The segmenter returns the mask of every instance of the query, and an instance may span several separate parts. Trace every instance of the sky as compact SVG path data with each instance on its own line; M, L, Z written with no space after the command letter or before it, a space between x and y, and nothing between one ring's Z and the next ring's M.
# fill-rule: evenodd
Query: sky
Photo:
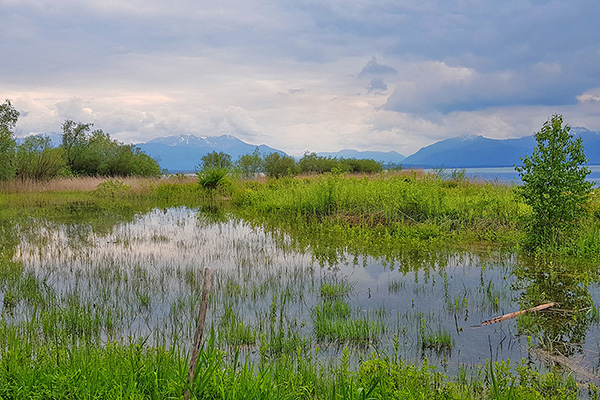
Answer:
M296 156L308 151L337 151L348 147L359 150L396 151L407 156L439 140L462 135L479 135L498 139L522 137L538 131L553 114L562 114L567 124L600 131L600 3L596 0L500 0L367 0L214 0L0 0L0 101L8 98L21 113L17 128L18 136L59 131L65 119L89 123L125 143L145 142L156 137L181 134L204 136L233 135L250 144L266 144Z

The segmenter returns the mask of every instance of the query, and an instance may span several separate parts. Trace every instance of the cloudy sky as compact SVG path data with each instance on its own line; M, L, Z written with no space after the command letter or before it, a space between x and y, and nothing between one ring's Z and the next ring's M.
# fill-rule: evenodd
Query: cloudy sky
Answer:
M8 97L21 112L18 133L58 132L64 119L92 123L122 142L143 142L159 136L188 133L209 137L229 133L251 144L267 144L297 156L309 151L334 151L349 147L361 150L395 150L406 155L439 140L468 133L494 138L511 138L533 134L552 114L561 113L569 124L600 131L600 3L596 0L492 0L299 0L277 1L255 0L0 0L0 101Z

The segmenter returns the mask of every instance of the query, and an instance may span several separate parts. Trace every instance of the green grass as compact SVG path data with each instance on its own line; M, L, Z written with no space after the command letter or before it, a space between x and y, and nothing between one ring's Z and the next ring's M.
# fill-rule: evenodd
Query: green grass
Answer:
M355 343L368 343L376 340L383 330L383 325L378 321L371 321L367 319L352 319L328 318L317 315L313 317L315 333L317 340L324 340L342 343L350 342Z
M523 364L513 373L507 364L490 364L474 381L453 382L425 362L421 367L392 361L375 353L354 371L343 361L339 367L326 367L308 355L294 358L285 357L263 363L240 362L236 355L230 362L216 347L214 341L210 336L201 351L192 388L192 398L229 399L259 398L264 399L393 399L472 399L501 398L516 399L577 398L577 387L573 381L551 374L542 375ZM108 398L115 399L154 399L181 398L187 383L187 361L177 347L153 346L145 342L127 343L110 342L102 347L83 345L57 349L50 345L24 341L14 329L0 325L2 349L0 353L0 397L15 399L53 398L58 399Z
M341 299L337 297L344 293L347 293L348 287L340 286L334 286L337 288L332 290L319 304L315 305L312 315L314 330L317 340L343 343L347 342L360 343L368 343L377 340L378 336L383 332L384 328L383 324L379 321L374 321L367 318L358 318L352 315L352 311L347 301ZM323 293L323 288L325 284L321 285L321 293ZM326 288L332 288L328 284Z
M238 313L234 311L231 304L226 304L224 307L224 313L219 322L219 338L224 341L225 344L236 347L253 345L256 343L257 335L256 329L244 322Z
M437 353L450 353L453 346L453 342L451 334L447 330L443 329L441 330L424 332L421 337L422 345L422 350L432 350Z
M353 289L353 287L350 283L346 282L322 282L320 288L320 295L324 298L335 298L345 296L351 293Z
M233 203L268 214L285 215L294 219L315 218L352 227L369 228L378 231L386 228L392 233L399 228L403 233L421 240L458 238L462 241L479 241L506 244L515 241L516 227L519 216L526 212L526 208L515 201L512 187L485 185L463 182L454 186L435 178L417 179L400 175L383 174L378 177L350 178L329 176L309 179L290 179L271 182L264 186L253 185L234 194Z

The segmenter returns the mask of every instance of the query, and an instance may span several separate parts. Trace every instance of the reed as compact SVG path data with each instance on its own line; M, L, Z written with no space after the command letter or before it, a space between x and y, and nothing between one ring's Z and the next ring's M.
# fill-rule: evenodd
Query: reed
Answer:
M119 178L105 177L85 177L63 178L56 178L48 181L26 180L16 180L0 182L0 192L11 193L29 193L52 192L88 192L96 190L99 184L109 181L116 180L131 188L135 192L148 192L151 187L166 183L175 184L184 184L195 183L196 178L191 176L171 176L163 178L117 177Z

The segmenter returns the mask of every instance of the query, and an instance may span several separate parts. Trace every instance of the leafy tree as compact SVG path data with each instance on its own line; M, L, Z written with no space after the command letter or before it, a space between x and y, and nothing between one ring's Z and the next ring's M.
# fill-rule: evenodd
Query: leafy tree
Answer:
M279 177L294 175L296 172L296 164L295 160L291 157L286 155L282 155L278 153L272 153L264 157L265 166L265 170L266 174L270 177L281 178Z
M383 167L382 163L371 159L363 159L347 158L349 159L344 159L340 162L343 166L342 170L344 171L360 173L377 173L382 171Z
M27 179L38 180L47 180L59 175L59 173L66 165L63 155L63 149L59 148L53 148L49 137L34 135L26 138L22 144L17 147L16 158L16 173L19 178L23 180Z
M132 161L130 173L136 176L160 176L162 173L159 165L156 160L147 154L142 151L139 147L133 146L126 146L131 152Z
M307 151L303 156L298 162L298 167L302 173L318 173L331 172L334 168L339 167L340 162L336 158L320 156L313 152L312 153Z
M232 167L231 156L223 152L211 152L202 157L202 161L201 166L196 167L196 172L199 184L204 188L213 190L219 188L223 188L229 185L229 181L227 178Z
M518 188L518 193L531 208L532 212L527 224L527 247L531 249L547 246L555 247L563 243L573 232L584 212L593 185L585 180L590 170L582 164L587 163L581 138L576 138L571 134L569 125L563 126L563 119L561 115L555 115L545 122L541 130L535 134L536 145L531 156L522 157L523 165L515 167L521 178L523 185Z
M236 162L236 166L239 171L244 178L249 178L256 177L260 173L264 171L264 162L262 158L258 147L256 147L252 154L248 154L240 156Z
M374 173L383 171L382 163L376 161L371 159L341 158L336 158L320 156L315 153L306 152L298 162L298 166L301 172L306 173L318 173L333 172L338 173L355 172Z
M223 152L212 152L205 155L201 158L202 162L202 169L229 169L233 166L230 155Z
M20 114L13 106L10 100L6 99L4 103L0 105L0 180L12 179L15 175L16 170L15 161L15 153L16 143L13 137L15 128Z
M67 164L73 173L84 175L119 176L157 176L161 174L159 165L156 161L136 147L120 143L101 130L91 130L92 124L76 123L68 119L63 125L63 147L67 160Z
M85 124L80 122L75 122L71 120L66 120L62 125L63 134L62 137L62 147L64 150L67 163L74 173L85 173L81 164L85 164L85 161L81 159L82 154L89 141L89 139L92 134L91 129L93 125L92 123Z

